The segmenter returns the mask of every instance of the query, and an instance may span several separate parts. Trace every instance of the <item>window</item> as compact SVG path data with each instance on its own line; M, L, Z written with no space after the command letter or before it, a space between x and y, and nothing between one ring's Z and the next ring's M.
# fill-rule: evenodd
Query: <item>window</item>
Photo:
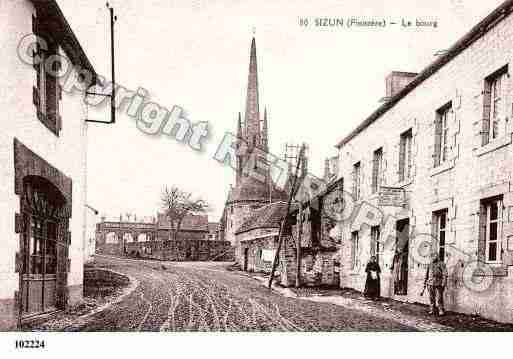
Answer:
M360 162L358 162L353 165L353 194L356 201L360 199L361 195L361 166Z
M484 201L482 204L484 224L484 247L485 261L491 263L500 263L502 259L501 251L502 252L501 240L502 236L502 198L495 198L495 199Z
M61 88L59 84L58 79L55 75L59 72L60 64L58 56L54 56L58 53L58 46L52 41L45 39L48 47L48 51L44 51L40 48L37 49L37 54L40 60L39 63L34 65L36 73L36 87L33 88L33 102L35 106L38 119L49 129L56 134L59 134L61 123L59 112L59 102L61 98Z
M356 231L351 233L351 269L356 269L358 264L358 260L359 240L359 236L358 231Z
M412 130L410 129L400 135L399 170L399 181L401 182L406 180L410 178L411 174L412 164Z
M450 140L448 137L449 117L452 112L452 103L450 102L438 110L437 109L435 124L435 133L434 164L435 168L448 159L449 142Z
M505 134L505 125L506 121L507 105L504 98L505 92L505 83L508 76L508 67L506 66L501 69L487 78L485 79L484 90L483 118L482 135L482 145L485 145Z
M376 193L378 191L381 184L382 172L382 164L383 152L382 148L380 148L373 152L373 161L372 182L372 193Z
M445 261L446 253L446 239L447 217L448 211L445 209L433 213L433 224L434 228L433 233L435 239L438 246L438 252L440 260Z
M369 254L376 256L377 261L379 264L380 253L381 255L380 238L380 227L378 226L375 226L371 227L371 253Z

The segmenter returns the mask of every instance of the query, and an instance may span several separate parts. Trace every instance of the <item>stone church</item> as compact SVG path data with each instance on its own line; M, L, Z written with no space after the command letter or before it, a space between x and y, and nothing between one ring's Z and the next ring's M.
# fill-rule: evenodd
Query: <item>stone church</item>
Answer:
M239 113L237 128L237 136L238 140L236 153L237 161L235 185L230 188L220 223L221 236L235 247L235 254L236 260L240 265L242 261L242 253L236 234L239 227L259 208L286 200L286 192L280 188L272 181L269 169L260 171L259 176L249 175L248 170L256 170L255 166L256 161L265 161L265 158L259 158L255 161L255 156L265 157L269 147L269 142L267 108L262 117L260 112L256 47L256 42L254 37L251 44L248 80L244 121Z

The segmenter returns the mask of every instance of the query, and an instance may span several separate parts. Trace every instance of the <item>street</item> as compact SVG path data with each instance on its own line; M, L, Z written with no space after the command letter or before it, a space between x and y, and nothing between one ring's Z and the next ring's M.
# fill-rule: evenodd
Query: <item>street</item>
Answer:
M377 331L381 330L394 331L416 330L391 320L380 318L361 312L326 303L317 303L305 300L285 297L267 289L259 282L244 273L227 271L228 263L212 262L163 262L102 257L96 257L97 266L110 269L129 276L139 281L139 286L127 297L103 311L91 316L80 329L86 331L288 331Z

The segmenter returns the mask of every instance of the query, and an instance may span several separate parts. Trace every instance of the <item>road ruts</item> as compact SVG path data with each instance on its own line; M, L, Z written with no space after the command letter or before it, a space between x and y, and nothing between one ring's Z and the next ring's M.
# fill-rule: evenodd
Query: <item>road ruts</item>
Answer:
M102 257L97 257L96 261L100 267L109 268L137 279L140 285L125 299L102 312L91 316L79 330L86 331L278 331L379 331L409 331L414 329L389 320L378 318L365 313L330 304L313 302L294 298L286 298L265 288L253 279L241 273L226 271L227 263L198 262L163 262Z

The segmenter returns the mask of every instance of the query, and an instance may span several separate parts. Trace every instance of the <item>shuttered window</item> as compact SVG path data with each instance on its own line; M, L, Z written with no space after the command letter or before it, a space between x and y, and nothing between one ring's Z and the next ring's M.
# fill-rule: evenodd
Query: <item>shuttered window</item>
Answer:
M381 184L382 174L382 166L383 152L382 148L380 148L373 152L373 158L372 179L372 193L376 193L378 191Z
M355 200L359 200L361 196L361 164L362 163L358 162L353 165L353 195L355 199Z
M501 197L483 201L481 207L483 212L481 217L484 223L482 223L483 229L482 235L484 235L484 240L480 241L485 247L481 249L485 257L485 261L489 263L500 263L502 260L502 234L503 210L502 197Z
M448 159L449 143L449 117L452 110L452 104L450 101L448 104L437 110L436 114L435 127L435 142L434 151L435 151L433 155L434 159L434 167L436 167L443 163Z
M446 239L447 219L448 209L443 209L433 213L433 233L436 243L440 260L445 261L446 255Z
M399 156L399 171L398 169L399 177L399 181L401 182L410 178L412 170L412 130L410 129L403 133L400 137Z
M483 114L481 136L483 146L500 137L505 135L505 125L507 113L507 104L504 98L506 94L506 86L508 79L508 67L505 66L485 79L483 93Z
M356 269L358 264L358 260L359 242L359 235L358 231L356 231L351 233L351 269Z
M58 136L62 125L59 110L59 103L62 98L62 89L59 83L57 75L61 67L60 58L58 55L58 46L56 42L51 40L51 37L46 35L38 23L37 17L33 17L33 31L39 36L43 38L47 46L47 50L43 50L40 46L37 46L34 55L39 61L34 63L34 69L36 72L36 84L33 88L33 103L36 109L37 118L49 129Z

